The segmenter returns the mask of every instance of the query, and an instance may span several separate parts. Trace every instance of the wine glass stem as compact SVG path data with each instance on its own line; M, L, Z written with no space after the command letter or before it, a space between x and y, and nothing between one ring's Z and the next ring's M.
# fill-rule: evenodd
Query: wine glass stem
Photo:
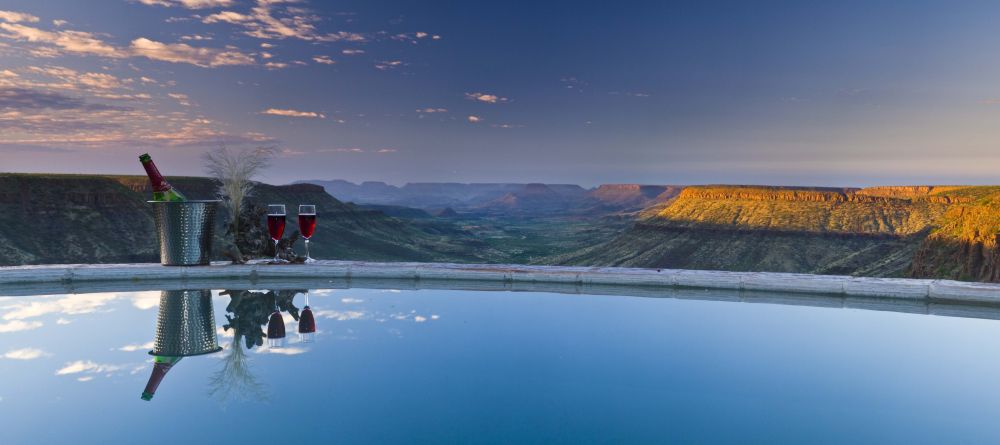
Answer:
M275 248L275 254L274 261L277 262L279 261L279 253L278 248L279 240L274 240Z
M305 238L305 242L304 240L305 245L306 255L306 259L311 259L311 257L309 251L309 242L310 242L309 238Z

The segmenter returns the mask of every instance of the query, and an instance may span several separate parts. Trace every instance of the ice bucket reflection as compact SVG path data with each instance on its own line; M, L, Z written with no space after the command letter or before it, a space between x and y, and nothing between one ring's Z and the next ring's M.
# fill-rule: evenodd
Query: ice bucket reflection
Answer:
M152 205L160 246L161 265L208 265L210 260L218 200L204 200L200 201L166 202L162 201L148 201Z
M148 353L156 356L179 357L199 355L217 352L223 349L218 345L211 290L184 290L182 291L162 291L160 301L153 350Z

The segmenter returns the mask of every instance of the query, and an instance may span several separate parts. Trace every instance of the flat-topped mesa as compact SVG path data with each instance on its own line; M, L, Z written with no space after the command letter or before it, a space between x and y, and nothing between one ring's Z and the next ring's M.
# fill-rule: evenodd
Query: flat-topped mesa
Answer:
M674 202L656 213L654 217L644 221L654 225L693 229L764 230L768 231L902 236L914 234L927 229L943 214L948 204L921 199L905 199L881 196L857 195L858 189L846 188L734 186L698 186L685 188Z
M693 186L685 188L680 194L680 199L692 198L720 200L785 201L809 201L822 202L837 201L844 202L849 200L851 195L860 189L850 188L818 187L753 186L749 185L721 185L719 186Z
M956 186L913 186L858 188L808 187L762 186L727 186L697 186L687 187L681 194L681 198L690 197L704 199L727 200L774 201L835 202L892 203L898 201L922 201L945 204L971 201L972 197L950 195L945 193L963 188Z

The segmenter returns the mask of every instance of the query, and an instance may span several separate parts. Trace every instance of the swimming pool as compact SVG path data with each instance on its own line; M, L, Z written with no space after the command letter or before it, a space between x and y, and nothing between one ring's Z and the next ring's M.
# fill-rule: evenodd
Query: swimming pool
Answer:
M4 443L133 443L145 441L278 443L308 441L351 443L632 443L694 442L819 443L825 442L986 443L1000 440L996 416L1000 411L1000 310L992 306L948 306L904 301L699 290L636 290L640 296L570 294L553 291L491 291L460 289L393 289L391 283L376 288L304 289L262 283L255 286L215 287L207 297L221 352L185 358L168 371L150 402L139 399L153 370L150 355L161 301L179 290L108 290L91 293L0 297L0 418L4 419ZM289 301L300 316L307 296L318 328L313 342L300 342L291 310L281 312L288 334L284 347L246 346L246 336L234 337L232 302L235 294L266 306Z

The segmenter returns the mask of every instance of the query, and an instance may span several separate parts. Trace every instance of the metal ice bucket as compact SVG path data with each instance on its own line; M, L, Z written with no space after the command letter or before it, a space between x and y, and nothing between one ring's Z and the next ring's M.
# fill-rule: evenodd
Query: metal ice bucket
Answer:
M153 348L148 354L159 356L181 357L206 354L221 351L218 341L214 317L212 295L210 290L183 290L181 291L162 291L160 300Z
M158 234L160 247L161 264L171 266L208 265L210 260L217 207L221 200L195 200L178 202L148 201L152 205Z

